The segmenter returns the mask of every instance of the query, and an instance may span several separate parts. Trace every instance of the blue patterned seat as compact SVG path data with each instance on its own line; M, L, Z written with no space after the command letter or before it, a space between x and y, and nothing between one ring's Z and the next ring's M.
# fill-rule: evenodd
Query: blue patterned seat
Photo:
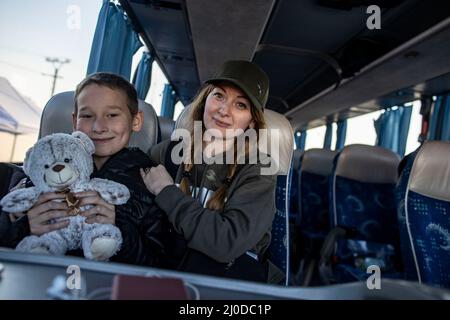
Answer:
M304 153L301 166L299 190L300 192L300 215L299 236L296 244L298 249L299 269L297 273L297 282L304 286L310 285L313 278L319 255L320 249L329 230L329 200L328 189L329 179L332 172L334 158L338 152L325 149L309 149Z
M290 206L289 219L291 224L298 224L300 221L300 212L299 207L300 209L299 188L299 175L302 157L305 151L297 149L293 151L292 170L292 175L290 193L289 192Z
M403 158L399 166L399 179L396 188L396 198L397 216L399 225L400 239L400 249L403 262L404 272L404 280L418 280L417 273L411 248L411 244L407 229L405 213L405 199L408 182L413 163L417 154L418 150L416 150Z
M450 264L450 141L429 141L424 143L417 153L411 171L405 198L405 216L407 231L411 245L413 258L419 282L445 288L450 288L450 274L449 270Z
M328 195L328 189L329 179L332 172L333 164L333 158L337 155L337 151L333 151L325 149L311 149L306 151L303 157L300 175L300 187L301 217L300 226L302 231L317 232L327 232L329 228L328 213L329 206Z
M337 247L334 259L338 261L333 273L335 278L330 281L343 282L362 280L370 275L366 273L367 264L377 264L383 272L395 272L394 264L399 244L399 234L395 203L395 187L397 180L397 169L399 162L399 157L389 150L379 147L364 145L351 145L344 148L337 157L330 187L330 202L331 226L339 227L346 231L345 239L337 240ZM399 275L392 275L393 278Z
M289 199L291 180L291 164L293 156L293 139L294 135L291 125L285 116L270 110L265 110L264 115L269 134L268 141L273 142L273 138L274 133L279 137L274 139L279 146L267 145L268 150L265 149L265 142L260 143L260 150L265 153L270 155L277 166L276 208L277 210L272 225L272 236L271 243L267 251L268 259L285 274L285 278L283 282L286 286L289 282L290 264L289 247L290 243L289 232ZM278 147L278 150L273 148Z

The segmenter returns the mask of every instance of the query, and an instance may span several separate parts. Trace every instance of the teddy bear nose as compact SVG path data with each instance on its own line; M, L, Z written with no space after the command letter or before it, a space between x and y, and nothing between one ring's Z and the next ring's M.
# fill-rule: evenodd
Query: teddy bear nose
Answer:
M59 165L55 165L52 169L53 171L58 172L59 172L65 168L65 166L63 165L57 164Z

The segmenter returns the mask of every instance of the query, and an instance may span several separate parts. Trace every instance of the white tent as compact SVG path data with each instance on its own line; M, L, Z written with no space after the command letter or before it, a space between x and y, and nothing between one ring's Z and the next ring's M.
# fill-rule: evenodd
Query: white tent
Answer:
M5 120L4 113L5 111L15 122L15 130L12 132L20 134L37 132L39 129L40 118L42 111L28 99L22 96L10 83L7 79L0 77L0 106L3 112L0 112L1 121ZM0 126L0 130L2 130L4 126ZM7 122L12 122L10 118ZM4 130L10 132L10 130Z
M24 134L37 133L39 129L40 119L42 111L30 100L22 96L10 83L6 78L0 77L0 131L6 132L14 134L14 139L11 158L14 153L17 135Z

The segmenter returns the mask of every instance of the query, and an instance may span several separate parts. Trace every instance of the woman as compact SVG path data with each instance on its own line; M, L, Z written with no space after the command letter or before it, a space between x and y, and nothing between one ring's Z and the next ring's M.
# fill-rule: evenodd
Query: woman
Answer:
M140 171L146 186L156 196L155 200L159 207L166 213L174 231L168 240L171 253L166 267L173 267L190 272L263 282L267 281L267 267L263 256L270 243L272 222L275 212L275 195L276 177L261 174L262 165L259 160L254 164L249 163L249 150L256 150L255 140L245 143L245 155L246 163L238 162L242 158L237 149L238 134L253 129L256 133L265 126L263 111L268 96L269 82L267 75L256 65L247 61L229 61L224 64L216 75L205 83L191 104L191 122L200 121L203 135L213 137L207 141L194 141L194 146L191 150L191 160L198 159L198 152L203 155L201 163L186 161L177 167L171 157L175 142L165 141L152 148L151 157L159 166ZM211 157L222 160L211 164ZM226 152L220 153L212 151L222 148ZM191 129L191 139L197 136ZM196 144L202 147L196 149Z

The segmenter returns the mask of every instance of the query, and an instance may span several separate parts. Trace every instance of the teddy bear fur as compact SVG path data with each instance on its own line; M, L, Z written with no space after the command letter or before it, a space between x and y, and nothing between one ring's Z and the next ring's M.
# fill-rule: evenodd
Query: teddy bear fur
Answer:
M42 193L59 191L68 189L72 192L91 191L97 191L102 198L107 202L114 205L120 205L126 203L130 196L128 188L121 184L109 180L95 178L90 180L90 176L93 171L93 162L92 155L95 151L95 147L91 139L84 133L77 131L71 134L58 133L47 136L39 140L27 153L24 162L24 173L33 181L34 187L19 189L13 191L5 196L0 203L4 211L12 213L24 212L30 209ZM63 255L69 250L82 248L86 258L93 260L107 260L119 250L122 242L122 236L120 230L112 224L85 224L85 217L78 215L70 216L70 224L65 228L49 232L40 236L31 235L25 238L17 245L16 250L26 252L47 253L53 255ZM91 206L84 206L78 209L82 211L88 210Z

